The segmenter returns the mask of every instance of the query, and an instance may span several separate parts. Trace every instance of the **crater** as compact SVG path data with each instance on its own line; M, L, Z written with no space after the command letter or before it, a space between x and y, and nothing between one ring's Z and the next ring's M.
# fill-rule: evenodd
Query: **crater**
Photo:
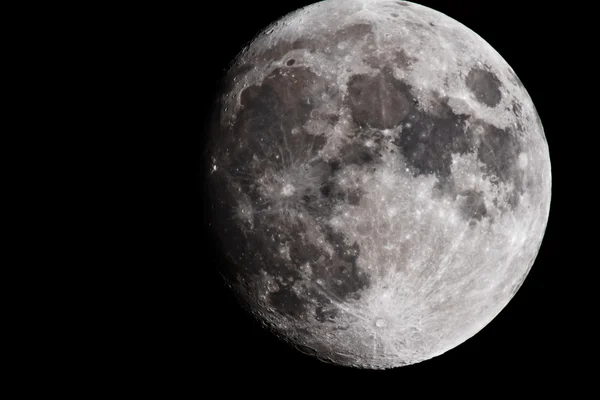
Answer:
M495 107L500 103L502 95L501 90L500 92L501 83L497 76L490 71L479 68L472 68L469 72L465 80L466 86L473 94L478 101L483 104L490 107Z
M337 318L339 311L335 308L322 305L323 306L318 306L315 310L315 319L321 323L332 322Z

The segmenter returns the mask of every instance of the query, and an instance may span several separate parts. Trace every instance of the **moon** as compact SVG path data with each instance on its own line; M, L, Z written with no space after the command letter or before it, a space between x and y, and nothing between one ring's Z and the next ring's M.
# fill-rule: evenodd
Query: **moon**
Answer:
M271 331L300 350L330 364L369 369L387 369L413 364L439 356L469 339L488 324L506 306L522 284L537 256L546 228L551 197L551 164L543 126L530 96L512 68L485 40L457 21L435 10L411 2L379 0L326 0L297 10L264 29L232 62L216 104L215 122L207 148L210 164L206 172L211 225L229 262L220 271L248 310Z

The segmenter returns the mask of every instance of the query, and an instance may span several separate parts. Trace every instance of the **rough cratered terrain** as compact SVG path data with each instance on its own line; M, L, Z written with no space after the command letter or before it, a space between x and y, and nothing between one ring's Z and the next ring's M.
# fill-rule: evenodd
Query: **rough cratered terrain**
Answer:
M459 345L489 323L511 299L529 271L541 243L549 211L551 178L548 151L543 129L531 100L510 66L479 36L447 16L413 3L393 1L326 0L291 14L269 27L239 54L227 75L209 148L211 163L209 178L212 222L230 262L224 273L251 311L278 334L302 350L332 363L368 368L390 368L426 360Z

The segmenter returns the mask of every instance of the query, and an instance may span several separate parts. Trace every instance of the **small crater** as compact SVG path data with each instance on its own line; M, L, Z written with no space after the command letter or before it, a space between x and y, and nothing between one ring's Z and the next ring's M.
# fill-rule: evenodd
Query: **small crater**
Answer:
M399 1L395 3L398 5L403 6L409 6L411 5L407 2Z
M389 15L395 18L398 18L399 16L400 15L396 13L392 13Z
M286 64L288 66L293 66L295 63L295 59L291 59L287 61Z
M429 22L429 24L431 27L435 27L436 26L433 22Z

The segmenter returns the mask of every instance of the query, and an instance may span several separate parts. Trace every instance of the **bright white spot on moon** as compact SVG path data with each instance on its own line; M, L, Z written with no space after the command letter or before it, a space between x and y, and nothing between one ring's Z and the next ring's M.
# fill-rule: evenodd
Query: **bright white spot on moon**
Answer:
M523 169L527 167L528 163L528 158L526 153L520 153L518 159L518 163L520 168Z
M286 197L290 196L294 193L295 189L294 186L288 183L283 187L281 192L283 196L287 196Z
M382 319L378 319L375 324L377 326L375 327L381 328L386 326L386 324L384 320Z

